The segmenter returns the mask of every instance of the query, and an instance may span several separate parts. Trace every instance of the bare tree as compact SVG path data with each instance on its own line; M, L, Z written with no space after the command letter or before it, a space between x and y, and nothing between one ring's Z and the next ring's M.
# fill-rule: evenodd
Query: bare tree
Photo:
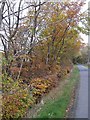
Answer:
M1 3L0 14L0 25L1 27L1 22L3 18L3 13L5 5L5 1L7 0L2 0L0 3Z
M17 57L16 55L26 54L27 52L31 54L32 48L33 50L33 46L37 40L36 41L36 36L40 34L37 34L37 28L39 28L38 19L38 17L41 11L41 6L42 6L47 2L40 2L40 0L37 4L37 2L32 2L28 4L28 5L24 3L24 0L19 0L18 4L17 1L5 0L2 4L1 8L2 14L2 18L1 30L2 32L0 33L2 44L3 44L5 57L7 61L8 65L6 65L6 71L9 71L9 67L11 66L12 60L11 61L10 56L11 56L13 60L16 56ZM32 16L33 16L29 22L32 22L28 25L26 25L24 23L27 16L26 9L28 9L28 8L33 12ZM31 31L29 31L29 29L30 27ZM20 73L19 71L19 75L20 77ZM24 27L23 27L24 25L26 26ZM31 24L31 26L29 25Z
M1 31L0 35L1 37L1 41L4 48L4 51L5 57L7 61L8 65L6 65L6 71L8 71L10 63L10 61L9 56L12 50L11 49L12 47L14 51L14 39L13 39L16 33L17 33L18 25L19 27L20 17L20 11L22 3L23 0L20 0L17 6L17 12L15 15L14 10L16 6L14 5L17 3L13 3L13 1L6 0L2 2L1 9L2 16L1 17L1 21L2 21L1 25L1 29L0 31ZM7 17L4 16L8 15L7 16ZM12 16L11 14L12 12Z

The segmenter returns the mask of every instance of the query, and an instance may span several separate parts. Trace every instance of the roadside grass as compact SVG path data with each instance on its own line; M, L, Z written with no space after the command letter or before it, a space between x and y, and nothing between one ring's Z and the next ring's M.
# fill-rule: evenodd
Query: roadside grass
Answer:
M51 101L47 101L43 107L41 109L36 117L37 118L64 118L66 114L66 110L69 104L71 99L72 91L74 87L79 80L79 71L77 67L75 65L74 68L70 76L67 80L68 80L67 84L63 87L63 92L60 97L59 95L57 98L57 99Z
M89 68L90 68L90 64L86 66L88 67Z
M89 67L90 69L90 65L86 64L82 64L86 67Z

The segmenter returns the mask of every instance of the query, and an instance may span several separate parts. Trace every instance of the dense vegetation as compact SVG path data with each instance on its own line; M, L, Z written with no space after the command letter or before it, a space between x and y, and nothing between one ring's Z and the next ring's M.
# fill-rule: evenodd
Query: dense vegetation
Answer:
M8 119L11 117L14 118L23 117L27 113L28 109L32 107L33 104L37 104L41 99L43 95L48 93L52 88L56 86L61 79L70 72L70 71L73 67L73 61L74 59L77 55L80 49L83 45L81 41L82 39L79 34L81 32L86 32L89 30L84 26L83 27L83 28L78 25L80 21L84 23L84 25L87 23L87 14L85 13L81 13L81 9L84 4L83 2L63 2L57 3L45 2L41 3L39 0L39 2L35 2L29 3L27 4L30 4L30 8L28 10L27 16L22 19L20 19L20 7L22 0L21 0L19 4L19 8L17 14L12 14L12 5L14 8L12 1L11 3L11 7L9 1L6 0L6 6L9 9L5 12L4 10L5 16L3 15L2 29L4 33L4 34L1 35L1 39L4 49L4 51L2 61L2 74L3 96L3 118ZM10 19L13 17L13 20Z
M74 98L74 92L77 82L78 84L79 76L79 71L77 67L75 65L74 68L70 76L67 78L66 83L65 85L64 83L64 86L62 90L62 94L56 93L59 95L55 98L57 99L53 99L51 100L46 102L44 106L43 105L41 109L37 114L37 118L66 118L64 117L68 116L69 111L70 113L70 108L69 104L71 104L70 105L74 103L71 101L75 100L71 98ZM72 103L69 103L70 101Z

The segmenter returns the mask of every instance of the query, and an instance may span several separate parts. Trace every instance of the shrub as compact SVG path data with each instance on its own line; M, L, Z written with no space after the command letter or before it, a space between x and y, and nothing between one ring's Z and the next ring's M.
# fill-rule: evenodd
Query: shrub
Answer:
M14 81L9 77L7 77L7 80L5 76L4 76L5 79L3 79L3 113L2 111L3 115L3 118L6 119L14 118L23 117L26 113L29 107L32 106L33 102L34 104L34 100L33 96L29 93L28 87L25 87L25 88L21 86L20 85L18 81Z
M33 95L36 99L36 102L38 98L39 100L43 94L46 93L51 84L52 83L48 80L40 78L36 78L38 79L33 79L30 84L31 84L32 89L32 93Z

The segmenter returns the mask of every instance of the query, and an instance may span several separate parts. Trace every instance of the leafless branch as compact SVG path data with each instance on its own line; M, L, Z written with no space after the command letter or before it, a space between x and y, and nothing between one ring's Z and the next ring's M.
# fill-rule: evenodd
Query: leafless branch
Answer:
M20 12L27 9L31 7L39 7L37 6L42 5L46 3L47 2L42 2L44 3L41 3L37 5L32 5L32 4L24 8L19 10ZM12 15L16 15L14 14L18 13L18 11L16 11L12 13L11 12L10 16ZM4 16L3 15L3 19L9 16L6 16L8 15Z

